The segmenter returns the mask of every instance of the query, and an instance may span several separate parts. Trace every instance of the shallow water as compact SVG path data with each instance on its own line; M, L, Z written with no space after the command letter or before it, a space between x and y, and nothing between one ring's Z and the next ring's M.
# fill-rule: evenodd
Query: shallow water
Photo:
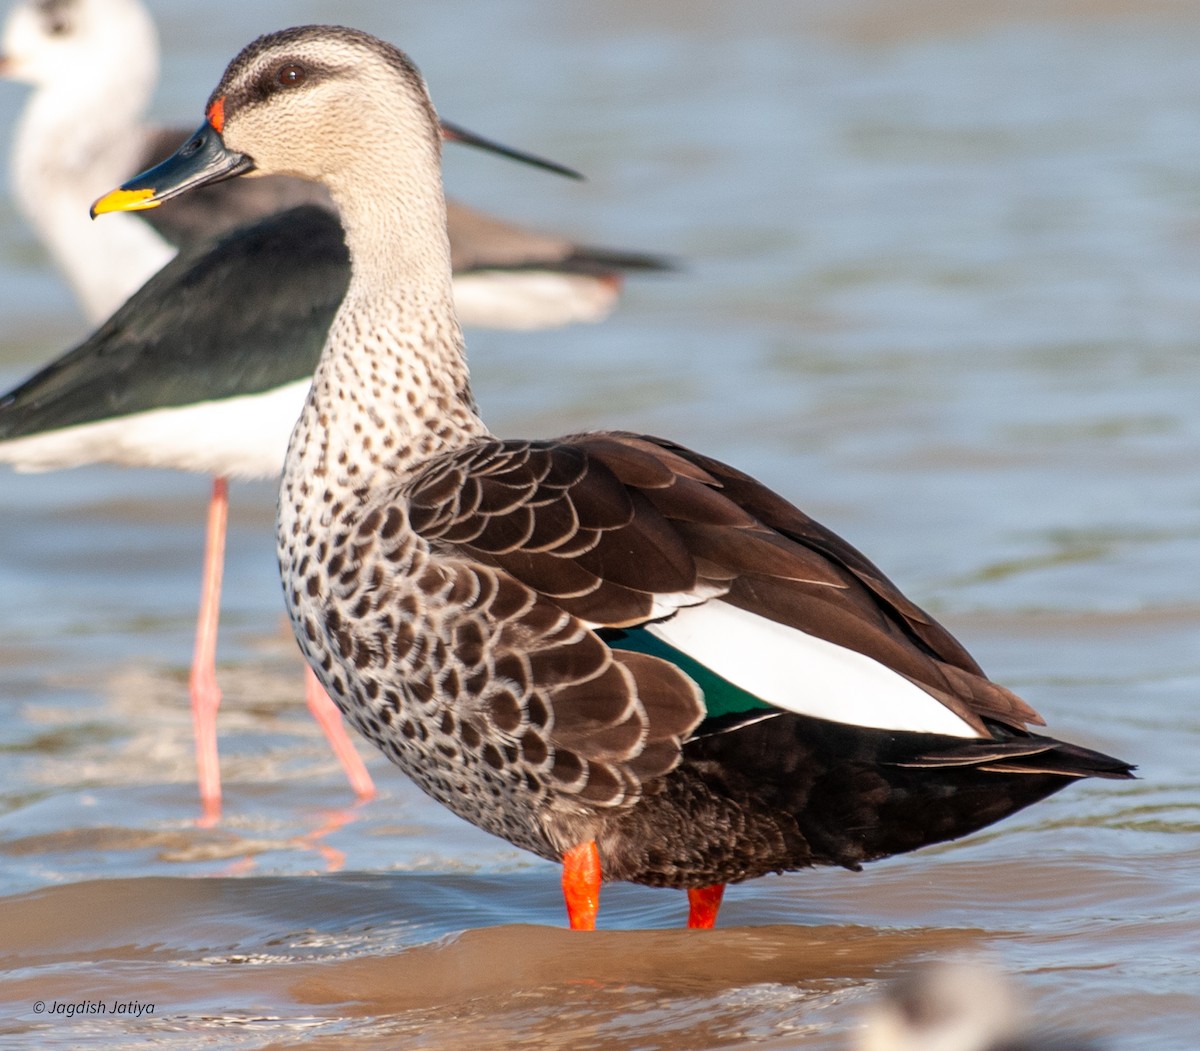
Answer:
M545 434L608 424L667 434L754 472L859 545L962 638L992 675L1027 696L1058 734L1139 763L1140 782L1082 784L971 839L851 872L815 870L731 888L717 932L682 932L683 895L628 886L606 887L597 936L565 932L556 870L448 816L373 754L379 799L357 806L305 711L272 563L270 486L235 486L221 645L224 820L198 828L186 696L206 479L102 470L0 478L0 967L0 1045L57 1048L230 1047L845 1048L878 986L914 958L984 950L1015 976L1043 1020L1104 1035L1110 1048L1192 1048L1199 1004L1200 570L1200 94L1194 86L1200 19L1185 5L972 4L694 1L597 5L574 0L473 5L469 27L436 4L158 4L167 52L160 116L192 124L226 60L255 33L290 22L338 19L383 34L415 55L447 117L586 169L592 180L580 188L451 150L446 159L451 190L471 203L588 240L676 253L687 265L678 276L632 282L619 312L605 325L537 335L470 334L476 391L497 432ZM68 296L9 207L0 205L0 380L7 386L84 332ZM106 1013L65 1016L53 1004L104 1003ZM22 91L4 84L3 138Z

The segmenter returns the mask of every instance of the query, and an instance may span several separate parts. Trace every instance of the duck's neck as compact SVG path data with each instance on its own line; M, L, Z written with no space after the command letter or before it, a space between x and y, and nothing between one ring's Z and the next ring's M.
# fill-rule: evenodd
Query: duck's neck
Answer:
M131 69L105 91L95 92L90 86L67 83L38 87L26 105L16 131L12 164L14 191L19 207L66 276L90 321L102 321L174 255L174 250L141 219L132 215L113 215L93 223L87 212L93 200L134 174L143 163L144 132L139 122L155 80L156 66L152 63L146 68Z
M381 487L394 485L435 454L463 446L488 433L478 414L470 388L462 337L453 306L449 249L440 181L432 187L394 173L360 174L351 182L356 188L392 185L388 194L365 195L330 186L341 215L351 253L352 276L347 295L333 323L302 415L293 434L284 473L281 516L289 499L299 510L307 500L309 514L326 517L313 503L344 503L347 492L356 504Z

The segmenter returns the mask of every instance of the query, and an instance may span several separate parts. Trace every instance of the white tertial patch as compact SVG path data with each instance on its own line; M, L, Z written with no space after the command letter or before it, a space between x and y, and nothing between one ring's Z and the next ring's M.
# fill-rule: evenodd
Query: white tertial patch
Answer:
M806 716L871 728L978 738L978 732L917 685L869 657L717 600L683 609L670 619L646 625L647 631L701 663L726 680L773 705Z
M527 270L485 270L454 274L453 285L456 312L462 325L521 330L529 330L561 326L578 322L595 322L604 319L613 309L620 290L619 281L594 276L531 269Z
M720 595L724 595L728 589L726 583L706 585L700 583L692 591L654 594L650 612L646 619L651 621L667 617L684 607L697 607ZM588 625L592 627L599 627L602 625Z
M175 408L164 408L0 442L0 461L12 464L17 470L32 472L103 463L131 467L176 469L244 479L275 477L280 473L291 431L299 417L310 382L303 380L260 394L203 402Z
M725 584L714 584L707 586L700 584L691 591L653 594L651 608L644 618L649 622L669 617L682 608L702 605L717 596L724 595L729 588ZM579 618L589 630L596 631L613 626L605 621L591 621L585 618Z

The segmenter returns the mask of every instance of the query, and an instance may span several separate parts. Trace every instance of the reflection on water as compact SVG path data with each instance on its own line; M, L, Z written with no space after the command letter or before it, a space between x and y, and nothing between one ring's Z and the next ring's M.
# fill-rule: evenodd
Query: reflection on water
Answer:
M299 19L347 21L390 37L413 51L448 117L587 169L592 182L577 188L448 151L452 189L472 203L589 240L677 253L689 262L682 275L632 283L619 313L602 326L536 335L471 334L475 388L497 432L547 434L606 424L670 435L756 473L858 544L962 637L993 675L1027 695L1058 734L1139 763L1139 783L1080 785L971 839L851 872L815 870L731 888L718 932L684 933L682 894L625 886L606 888L597 937L565 932L556 869L461 824L372 754L380 798L357 807L303 706L299 666L284 628L272 557L270 487L234 488L221 653L224 821L199 829L186 693L207 481L179 476L95 471L37 477L0 474L0 952L6 972L0 1038L48 1048L334 1047L845 1048L865 1002L908 959L982 948L1019 977L1046 1021L1107 1034L1114 1049L1191 1047L1200 978L1198 737L1200 464L1200 231L1197 184L1199 18L1179 8L1109 4L1094 22L1072 4L793 3L614 3L603 11L577 0L481 5L469 34L436 3L216 6L164 0L164 116L192 121L226 59L255 32ZM0 381L11 382L80 334L68 298L10 211L0 207ZM142 1016L36 1014L36 1001L154 1003ZM0 138L21 95L8 85Z

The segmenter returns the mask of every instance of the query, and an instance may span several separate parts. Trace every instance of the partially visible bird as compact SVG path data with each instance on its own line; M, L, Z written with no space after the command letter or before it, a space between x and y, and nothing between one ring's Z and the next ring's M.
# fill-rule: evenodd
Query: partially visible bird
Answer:
M1079 1034L1037 1026L1009 980L995 968L977 960L967 959L922 964L886 985L879 999L869 1006L855 1048L859 1051L1100 1051L1100 1045Z

